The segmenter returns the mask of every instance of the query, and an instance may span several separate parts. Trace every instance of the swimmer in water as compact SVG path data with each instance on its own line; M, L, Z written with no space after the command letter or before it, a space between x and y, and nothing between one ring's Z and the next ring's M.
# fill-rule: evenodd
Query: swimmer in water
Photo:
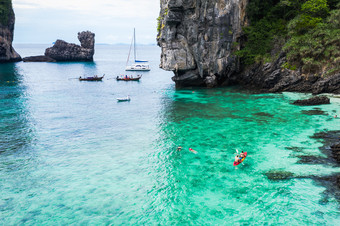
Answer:
M189 151L194 152L192 153L197 154L197 151L196 151L191 148L189 148Z

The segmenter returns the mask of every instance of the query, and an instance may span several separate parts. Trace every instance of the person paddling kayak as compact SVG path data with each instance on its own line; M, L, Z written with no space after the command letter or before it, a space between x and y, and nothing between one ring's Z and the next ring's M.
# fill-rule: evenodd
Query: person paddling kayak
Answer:
M243 162L247 155L247 152L245 152L241 151L243 152L239 155L235 156L235 160L233 164L234 166L238 166L237 165Z

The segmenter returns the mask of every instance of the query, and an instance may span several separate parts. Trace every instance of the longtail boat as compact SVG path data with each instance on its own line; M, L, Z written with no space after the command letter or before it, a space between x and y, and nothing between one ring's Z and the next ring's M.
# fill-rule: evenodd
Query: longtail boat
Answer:
M86 77L82 78L80 75L79 80L80 81L100 81L104 78L105 74L101 77L99 77L96 75L92 77Z
M126 81L139 81L139 80L142 76L143 75L139 75L136 77L130 76L124 75L126 76L117 76L116 79L117 81L121 80Z

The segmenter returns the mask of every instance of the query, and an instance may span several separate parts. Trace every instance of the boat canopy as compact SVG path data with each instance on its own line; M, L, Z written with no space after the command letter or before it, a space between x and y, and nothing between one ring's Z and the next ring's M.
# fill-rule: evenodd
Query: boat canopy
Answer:
M149 61L141 60L135 60L135 64L136 63L148 62Z

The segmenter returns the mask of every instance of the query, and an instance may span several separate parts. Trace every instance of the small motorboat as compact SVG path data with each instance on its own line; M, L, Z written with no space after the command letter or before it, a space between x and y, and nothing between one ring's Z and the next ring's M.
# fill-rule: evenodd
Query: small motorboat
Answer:
M128 96L124 98L117 98L117 100L118 102L129 101L131 100L129 96Z
M96 75L92 77L86 77L82 78L80 75L79 80L80 81L102 81L103 77L104 79L105 74L101 77L99 77Z
M117 81L121 80L126 81L139 81L142 76L143 75L139 75L136 77L130 76L124 75L126 76L117 76L116 79Z

